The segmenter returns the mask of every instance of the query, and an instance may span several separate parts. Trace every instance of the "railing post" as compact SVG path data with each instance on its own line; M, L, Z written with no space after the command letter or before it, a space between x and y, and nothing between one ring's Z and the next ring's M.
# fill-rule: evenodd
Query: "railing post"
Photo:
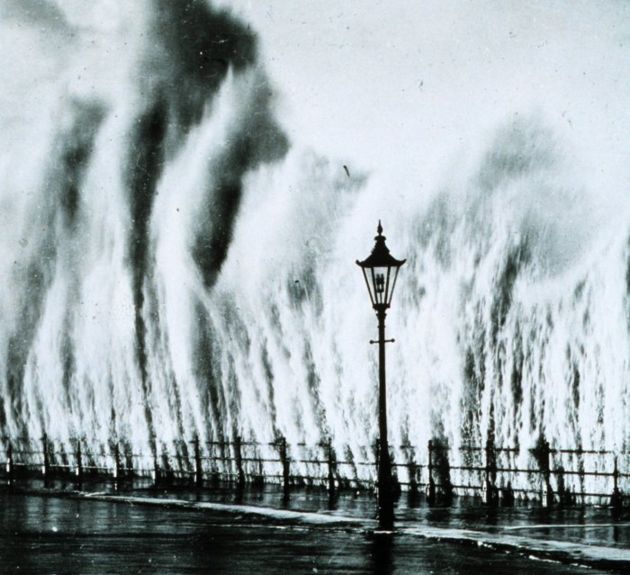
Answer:
M551 470L550 459L551 451L549 442L543 437L541 444L541 469L544 479L544 491L542 501L543 506L552 507L554 500L554 495L550 479L550 468Z
M493 437L489 434L485 448L485 499L484 503L488 505L495 505L497 501L496 474L497 475L496 454Z
M42 472L45 486L47 486L49 481L50 464L49 457L49 451L47 435L44 431L42 438L43 461Z
M214 439L208 443L209 471L209 480L211 485L215 486L219 483L218 462L218 448L219 444L217 439Z
M264 466L261 455L259 449L257 461L258 474L254 482L258 487L263 487L265 483L266 479L265 480Z
M514 495L514 491L512 487L511 481L508 481L506 486L501 490L501 505L504 507L513 507L515 498Z
M132 447L128 444L124 445L123 458L121 465L122 477L129 477L132 482L136 472L134 468L134 456Z
M7 451L6 472L8 479L9 486L13 484L14 474L14 470L13 449L10 440L7 445Z
M428 440L428 445L428 501L430 505L434 504L436 500L436 487L435 482L433 476L433 454L434 448L432 440Z
M402 490L401 489L400 481L398 477L398 468L394 456L390 454L389 460L390 468L390 497L396 499L400 496Z
M76 464L75 473L79 487L81 486L83 478L82 452L81 447L81 438L77 438L76 443Z
M324 445L326 452L327 461L328 477L328 492L330 496L333 496L336 490L336 457L334 449L332 445L332 440L330 437Z
M240 435L236 435L234 439L234 457L236 469L237 479L237 489L241 490L243 488L245 481L245 476L243 467L242 448L242 440Z
M287 443L285 436L280 436L277 441L278 447L282 468L283 488L286 496L289 490L290 472L290 464L288 456Z
M408 486L408 498L410 506L414 508L417 504L418 498L418 489L419 467L415 460L415 448L409 444L405 446L407 453L407 464Z
M556 471L556 479L558 499L558 504L562 507L566 505L570 504L570 494L566 488L565 479L565 471L564 466L560 465Z
M613 492L610 499L610 504L613 510L613 512L617 513L621 512L623 505L623 496L621 491L618 486L619 473L617 455L614 459L613 482Z
M221 482L223 476L223 472L221 470L221 464L225 467L226 463L226 442L225 437L221 436L220 441L216 443L218 444L213 446L215 454L214 465L212 473L212 481L214 485L219 485ZM220 453L220 459L219 459L217 451L221 452Z
M256 471L253 475L252 480L252 484L256 487L261 487L265 484L264 466L262 460L262 456L261 447L263 444L254 441L252 444L255 449L255 457L252 457L252 466L255 467ZM275 443L271 445L275 446Z
M199 437L196 433L193 440L194 452L194 479L196 487L199 488L203 485L203 474L201 453Z
M154 487L158 487L160 483L161 479L160 475L159 458L158 449L156 444L155 449L153 456L153 481Z
M117 439L114 444L114 467L113 476L116 486L117 487L121 477L121 468L120 453L119 444Z
M418 466L415 461L412 454L409 459L407 468L408 472L409 490L411 494L417 494L418 488Z

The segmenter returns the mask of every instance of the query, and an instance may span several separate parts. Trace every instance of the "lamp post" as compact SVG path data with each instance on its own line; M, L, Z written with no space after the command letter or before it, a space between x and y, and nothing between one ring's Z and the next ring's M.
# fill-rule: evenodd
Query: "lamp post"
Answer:
M379 344L379 388L378 399L379 421L378 462L378 513L379 527L384 530L392 530L394 521L391 464L388 446L386 392L385 343L395 341L385 339L385 319L387 310L390 306L399 270L406 260L398 260L391 255L385 243L386 238L382 234L383 229L379 219L374 248L369 256L364 260L355 262L361 267L368 290L372 306L376 313L378 320L378 340L369 342Z

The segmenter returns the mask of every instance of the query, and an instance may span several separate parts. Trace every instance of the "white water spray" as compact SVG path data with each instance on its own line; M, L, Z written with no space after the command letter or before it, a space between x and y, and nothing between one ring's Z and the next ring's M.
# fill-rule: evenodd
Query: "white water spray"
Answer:
M30 72L42 85L22 107L16 95L26 93L29 78L15 77L3 94L3 124L9 136L0 149L1 260L0 265L0 425L5 436L38 438L45 432L70 450L72 437L82 436L95 452L115 438L129 442L134 453L175 453L175 440L242 438L267 442L279 435L313 445L330 436L337 451L365 459L376 436L376 357L367 342L377 328L354 260L368 254L375 226L374 205L382 207L388 244L396 257L406 257L387 327L398 342L388 350L390 441L395 446L408 443L418 447L420 461L429 438L445 439L454 450L462 444L482 444L491 433L497 445L532 447L542 432L555 447L626 450L630 436L628 423L630 336L628 206L619 204L615 218L603 213L573 167L574 151L542 113L501 119L486 146L455 165L456 176L423 185L436 191L419 199L404 194L396 208L377 181L366 174L346 174L340 163L290 146L274 114L271 89L256 55L256 39L229 15L198 3L139 3L134 10L108 12L105 19L61 1L42 16L60 47ZM42 51L38 20L16 3L8 3L4 26L20 44ZM69 31L76 35L75 50L61 46Z

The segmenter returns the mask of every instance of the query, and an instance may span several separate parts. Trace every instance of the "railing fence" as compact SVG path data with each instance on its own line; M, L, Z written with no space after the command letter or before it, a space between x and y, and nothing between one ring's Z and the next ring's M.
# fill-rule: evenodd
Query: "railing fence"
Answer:
M360 449L361 457L357 458L348 447L339 458L330 438L314 446L301 443L290 444L282 435L271 442L246 441L237 436L231 441L202 441L197 435L191 441L175 440L171 446L155 443L151 455L134 453L128 441L113 441L96 449L80 437L67 442L53 441L45 433L38 445L28 438L5 439L0 454L4 478L10 483L25 477L40 476L46 482L55 477L72 477L79 485L87 475L111 478L117 483L137 477L151 477L154 485L181 482L201 487L206 483L228 482L240 489L246 484L280 483L287 494L291 486L321 485L331 493L347 488L373 488L376 476L376 446ZM537 498L545 505L567 505L605 499L615 508L620 509L624 502L622 486L628 483L630 452L601 450L552 448L542 436L534 447L523 452L517 447L497 447L490 438L484 446L464 445L458 447L461 457L455 458L447 442L437 439L428 442L426 463L418 463L418 447L409 444L398 446L399 462L391 458L395 490L407 489L413 495L425 491L429 503L440 502L449 503L455 495L481 495L485 504L511 505L516 498ZM521 466L524 458L536 465ZM625 472L620 470L620 460L624 463ZM450 463L454 459L462 460L456 465Z

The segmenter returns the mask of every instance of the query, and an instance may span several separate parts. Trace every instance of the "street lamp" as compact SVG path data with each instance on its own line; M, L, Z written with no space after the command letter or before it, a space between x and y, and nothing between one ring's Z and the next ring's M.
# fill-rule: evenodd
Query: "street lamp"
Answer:
M386 311L390 306L399 270L406 260L398 260L391 255L385 243L385 238L382 234L383 229L379 219L374 248L369 256L364 260L355 262L361 267L368 290L373 309L377 312L379 336L378 340L369 343L379 343L379 430L378 453L378 512L379 528L390 531L393 527L394 516L393 507L393 495L391 473L391 464L388 445L386 400L385 343L395 340L385 340L385 323Z

